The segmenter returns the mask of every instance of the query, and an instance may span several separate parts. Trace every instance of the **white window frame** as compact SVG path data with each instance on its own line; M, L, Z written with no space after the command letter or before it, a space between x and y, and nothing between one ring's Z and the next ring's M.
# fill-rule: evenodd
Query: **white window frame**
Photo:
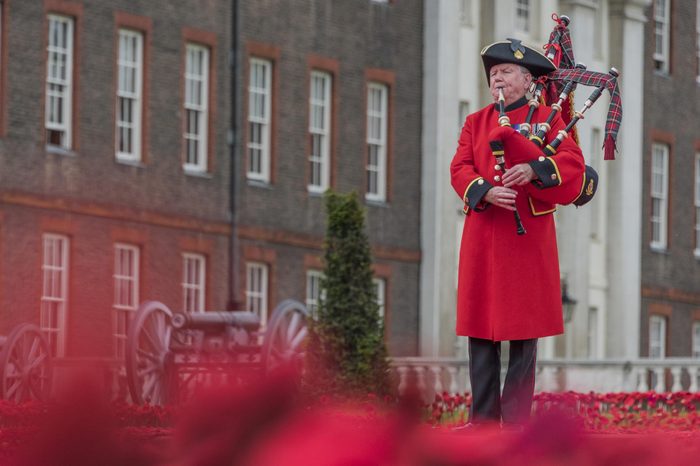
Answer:
M332 104L332 88L333 82L331 74L323 71L313 70L310 76L309 119L310 152L308 157L309 167L309 178L308 191L314 193L322 193L330 187L330 145L332 134L331 120ZM323 88L318 89L319 85Z
M692 325L692 358L700 358L700 321L694 321Z
M375 277L371 280L374 287L376 302L378 308L379 322L383 325L385 321L386 313L386 297L387 279L380 277Z
M307 309L312 317L316 317L318 314L318 308L325 295L324 291L321 287L321 282L324 276L323 272L319 270L307 270L306 275L306 298L305 302Z
M206 293L206 258L203 254L189 253L182 253L183 263L183 274L182 279L183 301L183 311L193 313L205 311Z
M671 0L654 0L653 11L654 29L653 38L654 36L653 57L656 70L665 73L669 73L670 67L670 6ZM659 7L660 2L664 5Z
M695 218L695 224L694 228L695 232L695 245L694 254L696 258L700 258L700 151L695 154L694 174L695 178L694 183L694 196Z
M696 63L697 70L697 74L696 79L699 84L700 82L700 0L697 0L696 11L696 53L697 65Z
M68 236L47 233L42 236L42 248L43 252L42 265L42 289L40 319L40 328L46 337L49 344L49 349L53 356L62 358L65 354L66 340L66 321L68 297L69 252L70 242Z
M269 183L270 179L271 153L271 111L272 89L272 64L270 60L252 57L249 63L248 108L247 173L248 179Z
M387 198L388 121L389 87L382 83L370 82L367 87L367 105L366 126L367 160L366 171L367 183L365 196L367 201L385 202Z
M527 35L531 35L531 25L533 14L532 2L529 0L515 0L514 11L514 29Z
M651 235L650 248L657 250L664 250L667 248L668 206L669 166L670 148L667 144L653 143L652 149L650 193L651 197L650 215L651 231ZM655 227L658 227L658 235L656 234ZM658 209L654 206L658 203Z
M61 147L69 150L72 146L72 119L74 40L74 18L62 15L48 14L48 21L47 60L45 115L46 145ZM60 141L56 144L51 142L51 136L54 132L58 134Z
M186 47L185 72L184 79L185 85L184 110L185 126L183 136L184 146L184 163L183 167L186 172L201 173L207 171L208 155L208 138L209 124L208 120L209 104L209 75L210 49L205 46L187 42Z
M117 359L124 360L127 336L129 326L139 305L140 277L140 250L138 246L116 242L114 246L114 272L113 276L114 282L113 324L114 352Z
M116 115L115 151L117 160L131 162L141 162L143 91L143 32L127 29L119 29L118 38L117 72Z
M667 318L659 315L651 315L649 319L649 358L654 359L664 359L666 356L666 338Z
M246 262L246 289L245 293L246 299L246 309L258 315L260 319L261 328L266 328L268 317L268 301L269 279L269 265L259 262Z

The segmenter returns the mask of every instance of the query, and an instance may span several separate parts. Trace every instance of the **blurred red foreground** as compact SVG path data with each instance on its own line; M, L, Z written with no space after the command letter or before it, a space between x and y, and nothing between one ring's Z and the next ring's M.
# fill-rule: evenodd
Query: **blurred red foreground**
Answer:
M696 465L700 456L700 433L693 431L667 433L599 434L581 431L581 421L552 411L539 415L521 432L502 432L495 427L476 431L458 432L446 427L431 428L408 403L389 408L385 403L368 401L353 403L321 403L312 407L300 400L294 379L287 375L279 375L264 382L252 383L244 387L221 387L207 391L175 414L174 427L124 427L124 415L103 399L90 383L82 381L55 403L33 413L34 419L5 421L0 434L0 459L2 465L43 466L121 465L230 466L340 466L389 465L406 466L509 465Z

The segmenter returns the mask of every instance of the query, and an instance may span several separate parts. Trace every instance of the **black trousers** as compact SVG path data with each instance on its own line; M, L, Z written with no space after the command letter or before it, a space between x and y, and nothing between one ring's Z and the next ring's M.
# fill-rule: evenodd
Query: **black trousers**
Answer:
M485 422L521 423L527 422L530 415L534 390L536 362L537 339L519 340L510 340L509 360L507 372L502 394L500 389L501 349L500 342L469 337L469 359L470 379L472 390L472 404L470 410L470 422L476 423Z

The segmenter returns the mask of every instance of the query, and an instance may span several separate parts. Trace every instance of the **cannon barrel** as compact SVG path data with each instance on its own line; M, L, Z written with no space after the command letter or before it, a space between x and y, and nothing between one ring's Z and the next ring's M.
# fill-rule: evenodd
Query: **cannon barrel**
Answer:
M171 319L171 323L174 328L179 330L184 329L219 331L223 330L226 326L231 326L243 329L249 332L258 330L260 326L260 319L258 315L252 312L246 311L204 311L206 312L188 313L174 313Z

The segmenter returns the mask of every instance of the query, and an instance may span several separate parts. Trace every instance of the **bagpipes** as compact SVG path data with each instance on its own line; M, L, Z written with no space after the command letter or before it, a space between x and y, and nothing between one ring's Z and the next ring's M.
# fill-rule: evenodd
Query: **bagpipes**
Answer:
M488 138L499 169L505 169L505 160L511 165L537 160L542 161L555 155L559 147L567 137L573 137L577 143L578 139L575 127L590 107L595 103L606 89L610 95L610 102L605 129L604 160L613 160L616 147L615 143L622 116L621 100L617 79L620 73L613 67L606 73L590 71L583 64L575 64L569 30L570 19L565 16L551 15L556 24L545 47L545 56L556 65L557 69L537 79L530 88L532 97L528 103L529 109L525 122L520 125L517 131L511 127L503 107L499 106L499 127L491 131ZM552 188L543 189L535 181L524 187L531 197L552 204L582 206L591 200L597 188L598 176L593 168L586 164L585 170L578 179L559 180L560 184ZM578 84L595 88L579 111L573 110L573 92ZM546 137L557 114L561 116L567 128L558 132L555 138L545 144ZM531 120L541 102L552 107L545 122L533 124ZM517 234L525 234L516 210Z

